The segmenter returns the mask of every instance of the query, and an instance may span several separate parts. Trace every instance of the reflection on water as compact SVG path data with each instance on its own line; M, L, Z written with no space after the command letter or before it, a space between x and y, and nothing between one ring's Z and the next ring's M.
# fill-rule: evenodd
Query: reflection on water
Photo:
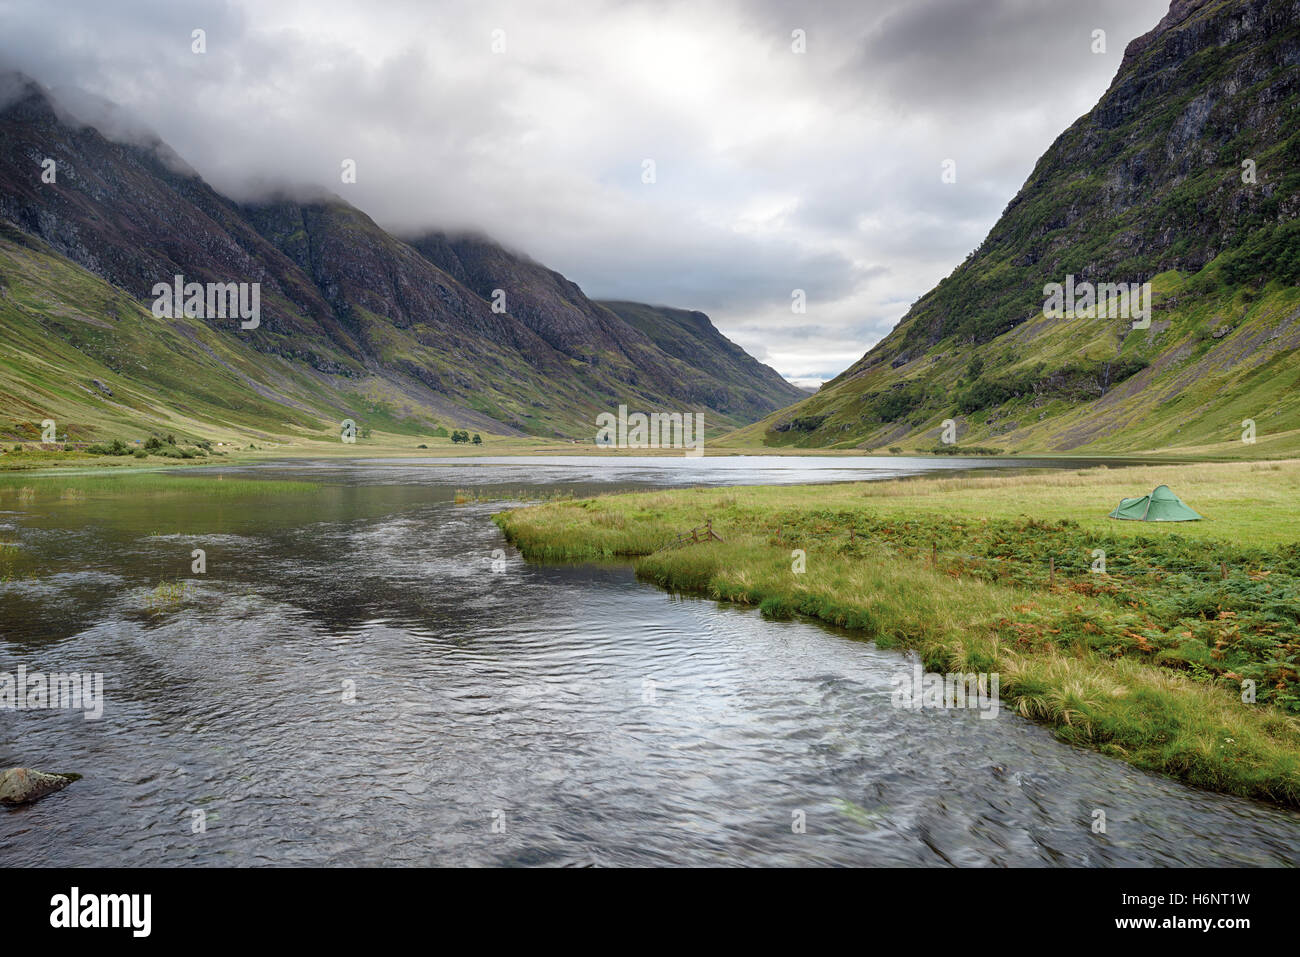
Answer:
M1137 461L1100 458L1004 457L954 456L949 457L744 455L697 457L683 455L635 456L611 453L603 455L560 455L504 457L371 459L359 463L387 472L390 480L417 481L430 465L480 481L495 481L489 475L535 477L547 482L669 486L684 485L789 484L811 482L878 480L934 473L989 469L1008 470L1082 468L1097 464L1117 466L1133 465ZM336 469L334 462L305 463L308 468Z
M0 864L940 864L975 865L1255 864L1300 862L1300 815L1197 791L1056 742L1049 733L1006 712L991 722L968 712L902 711L889 706L890 677L910 665L905 657L809 623L767 622L751 610L674 597L634 581L629 568L526 565L506 546L488 517L500 505L453 505L454 487L518 488L556 482L579 493L611 486L583 463L476 465L456 460L447 469L395 464L262 468L257 474L303 474L328 485L317 494L287 498L208 501L200 495L132 500L35 498L0 515L4 539L21 543L18 573L0 588L0 670L103 671L108 702L103 722L57 711L0 712L0 765L81 772L85 779L36 805L0 812ZM696 473L665 474L659 459L645 470L620 463L619 487L699 482ZM183 606L155 614L145 609L150 590L161 580L187 581ZM189 572L194 547L207 551L207 575ZM1090 831L1095 808L1106 812L1107 834ZM194 834L194 811L205 812L206 831Z

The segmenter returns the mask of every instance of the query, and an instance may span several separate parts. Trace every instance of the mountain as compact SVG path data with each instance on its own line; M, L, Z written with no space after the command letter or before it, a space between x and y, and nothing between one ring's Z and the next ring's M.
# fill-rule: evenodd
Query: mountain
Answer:
M421 435L441 424L502 433L591 438L597 415L623 404L644 411L703 411L710 426L734 428L798 398L795 388L755 361L703 368L587 297L574 282L482 237L454 237L433 233L407 241L387 233L358 208L322 191L282 191L256 203L238 202L215 191L157 137L111 138L67 114L37 83L10 75L0 105L0 337L9 348L0 368L0 400L17 415L9 432L29 438L35 421L52 416L71 439L116 435L124 428L172 428L192 435L220 427L262 436L335 434L343 417L378 430ZM257 326L232 318L154 317L154 286L180 275L187 282L259 284L261 310ZM717 347L731 345L701 316ZM45 160L54 159L55 181L43 178Z
M586 363L614 363L620 377L637 385L651 385L662 390L671 387L693 408L704 406L732 420L750 422L801 397L798 388L724 337L703 313L622 302L598 302L587 299L577 285L554 271L479 237L449 237L437 232L413 238L410 243L431 262L488 300L496 288L507 289L510 312L552 347L575 360Z
M720 333L703 312L622 301L603 301L599 303L642 333L665 352L698 371L698 401L745 419L759 419L767 412L764 407L774 395L781 397L785 406L806 395L802 389L789 383L771 368L762 364Z
M1016 451L1096 451L1241 450L1248 419L1256 431L1254 450L1278 452L1300 448L1300 221L1300 3L1295 0L1176 0L1155 29L1130 43L1110 87L1095 107L1056 139L980 246L941 283L915 303L891 333L814 396L737 433L741 441L800 446L928 449L940 446L946 420L953 419L958 443ZM1060 315L1048 305L1049 284L1151 284L1150 323L1080 307Z

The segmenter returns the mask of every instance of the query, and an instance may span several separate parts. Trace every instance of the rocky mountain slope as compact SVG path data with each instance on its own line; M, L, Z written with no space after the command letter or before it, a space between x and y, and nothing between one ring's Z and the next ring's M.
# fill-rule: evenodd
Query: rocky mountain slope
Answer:
M0 436L29 437L33 421L54 416L71 439L96 437L115 427L159 427L165 419L183 418L192 433L208 425L330 433L344 416L385 431L424 434L441 423L499 433L592 437L596 415L624 404L647 411L704 411L710 424L733 428L797 399L799 391L752 359L734 384L682 358L585 295L566 278L484 239L428 235L407 243L334 195L297 193L242 205L216 192L160 141L118 142L71 118L34 81L10 77L0 111L0 339L8 347L0 375L0 398L14 416L0 418ZM262 313L255 329L233 318L155 318L149 311L154 286L179 274L189 283L259 283ZM47 159L55 160L53 183L45 180Z
M722 336L703 312L623 301L601 301L602 305L657 344L664 352L699 371L693 394L697 401L743 418L756 419L765 414L763 407L773 393L789 396L787 404L803 397L805 393L782 378L771 368L760 363L739 346Z
M925 449L942 447L947 419L961 444L1015 451L1072 450L1102 451L1243 450L1242 436L1255 429L1250 454L1300 449L1300 220L1300 3L1295 0L1176 0L1158 26L1129 45L1115 79L1096 107L1057 138L976 252L912 307L890 334L815 396L739 432L740 439L774 445ZM1148 328L1140 316L1104 315L1105 310L1045 311L1048 284L1068 282L1150 284L1154 302Z

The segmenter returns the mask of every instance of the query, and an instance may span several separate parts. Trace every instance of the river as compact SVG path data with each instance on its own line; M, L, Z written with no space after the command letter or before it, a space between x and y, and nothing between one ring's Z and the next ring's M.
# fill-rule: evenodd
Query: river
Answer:
M0 590L0 671L103 672L106 703L102 721L61 710L0 711L0 765L80 773L84 779L37 804L0 811L0 865L1147 865L1270 865L1300 863L1300 814L1200 791L1056 741L1049 732L1004 710L992 721L965 710L901 710L890 706L890 677L912 666L907 656L810 622L768 622L754 610L676 596L636 581L629 566L533 565L518 558L489 519L503 501L453 504L457 487L504 499L527 492L864 479L935 469L934 460L573 458L330 462L202 470L202 474L311 479L321 490L273 497L43 495L35 476L29 493L0 498L0 538L17 543L23 558ZM147 597L160 580L186 581L183 607L150 612ZM191 572L191 551L205 550L207 573ZM937 468L986 466L954 459Z

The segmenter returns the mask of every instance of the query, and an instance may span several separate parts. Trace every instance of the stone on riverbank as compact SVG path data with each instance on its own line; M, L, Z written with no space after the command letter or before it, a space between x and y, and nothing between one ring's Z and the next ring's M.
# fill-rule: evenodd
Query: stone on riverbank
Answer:
M70 774L50 774L23 768L11 768L0 773L0 804L13 805L33 802L61 790L81 776Z

